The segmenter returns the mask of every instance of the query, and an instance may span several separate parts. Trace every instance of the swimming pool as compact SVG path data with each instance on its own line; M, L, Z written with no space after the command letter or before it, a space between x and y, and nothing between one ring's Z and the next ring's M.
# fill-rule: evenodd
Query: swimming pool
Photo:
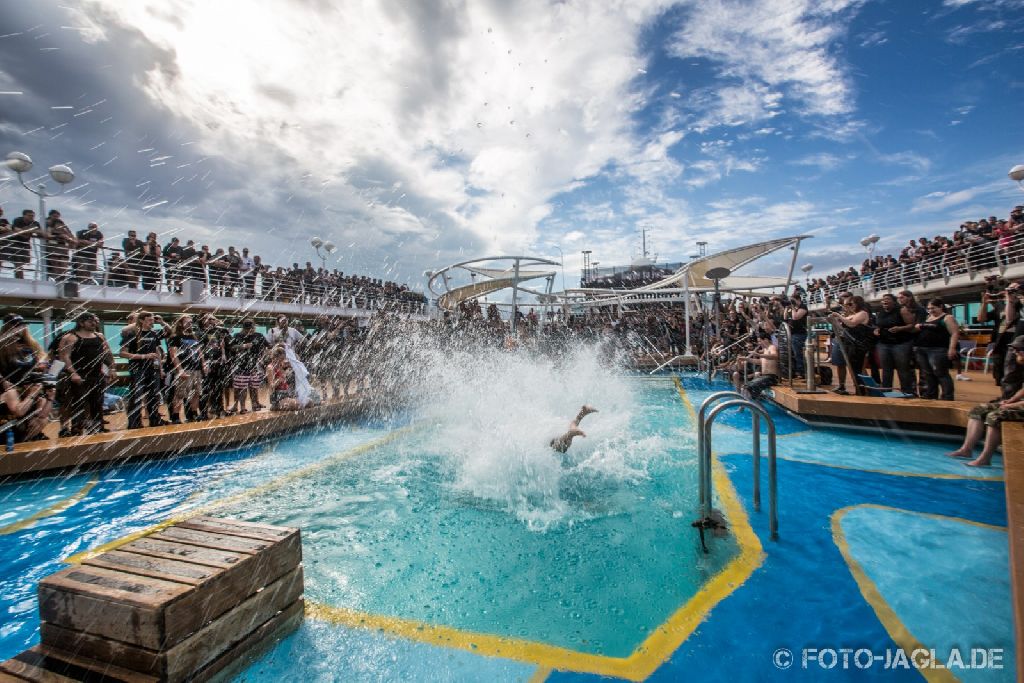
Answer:
M691 410L714 388L696 378L619 378L589 391L602 411L582 424L588 433L564 457L554 456L539 436L563 428L576 387L514 390L516 400L466 409L455 421L426 409L412 425L342 428L249 449L8 485L0 488L0 547L3 551L0 655L9 657L36 639L34 585L70 556L192 509L303 528L307 621L239 675L240 680L571 680L596 675L673 680L700 671L701 678L782 678L819 673L799 661L802 650L852 647L880 652L916 642L936 649L977 646L1003 650L1003 668L957 673L966 679L1011 680L1013 661L1004 507L998 467L983 476L941 456L945 443L811 429L775 411L779 434L780 542L767 541L767 515L750 510L749 424L739 415L727 415L715 432L717 505L725 512L732 533L711 540L705 556L695 530L696 468ZM987 579L964 587L962 552L969 553L972 572ZM778 668L772 657L783 648L797 654L793 669ZM877 667L869 674L918 677L917 671Z

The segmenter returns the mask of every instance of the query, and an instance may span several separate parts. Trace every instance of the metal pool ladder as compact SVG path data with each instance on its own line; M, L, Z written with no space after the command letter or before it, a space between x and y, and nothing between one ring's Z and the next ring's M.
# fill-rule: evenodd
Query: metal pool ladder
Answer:
M776 440L776 431L774 420L761 405L734 391L723 391L712 394L702 403L697 415L699 499L701 507L701 519L693 524L701 530L702 541L704 529L717 527L721 524L714 518L711 504L712 484L711 468L712 439L711 430L716 417L724 411L734 407L747 408L752 414L753 502L754 511L761 511L760 482L760 423L762 416L768 425L768 451L769 523L771 540L778 540Z

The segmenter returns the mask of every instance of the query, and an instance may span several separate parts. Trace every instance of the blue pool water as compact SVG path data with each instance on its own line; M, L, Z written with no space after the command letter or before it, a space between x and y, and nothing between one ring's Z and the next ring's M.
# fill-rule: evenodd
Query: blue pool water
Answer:
M214 505L214 513L303 528L306 600L314 609L304 624L238 675L240 680L584 680L603 672L659 680L701 679L921 678L915 670L830 671L774 667L771 655L780 648L866 647L880 652L897 646L886 608L927 648L984 646L1004 650L1004 669L957 673L966 680L1011 680L1014 657L1008 595L1007 572L1005 506L998 467L980 474L942 456L949 443L813 429L775 410L779 438L780 541L768 541L766 514L752 511L749 416L727 414L713 436L728 490L716 492L734 533L710 540L706 556L690 523L695 517L695 463L691 413L671 377L630 382L626 423L610 412L586 418L588 433L562 459L546 451L473 457L452 446L450 429L426 419L405 430L343 427L241 451L150 462L105 471L0 485L0 656L10 656L37 641L34 588L40 578L62 567L62 558L144 528L182 510ZM61 512L4 532L90 485L83 497ZM684 396L694 407L715 388L686 377ZM867 579L885 604L872 604L861 587ZM966 621L959 616L972 605L985 605ZM444 638L429 637L435 627L444 627Z

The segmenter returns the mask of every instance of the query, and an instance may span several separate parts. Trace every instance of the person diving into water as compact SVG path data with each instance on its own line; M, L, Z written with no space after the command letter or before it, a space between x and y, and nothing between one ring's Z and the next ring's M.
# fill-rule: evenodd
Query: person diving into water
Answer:
M583 405L575 419L569 425L568 431L564 434L551 440L550 445L554 450L564 454L571 445L574 438L578 436L586 437L585 433L579 428L579 424L585 416L591 413L598 412L596 409L588 405Z

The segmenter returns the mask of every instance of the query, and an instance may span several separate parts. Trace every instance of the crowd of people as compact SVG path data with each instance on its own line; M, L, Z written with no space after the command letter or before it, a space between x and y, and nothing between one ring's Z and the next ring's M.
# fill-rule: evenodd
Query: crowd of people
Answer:
M146 310L131 313L121 331L117 354L127 364L126 428L142 428L144 421L151 427L201 421L259 410L295 410L315 404L328 397L339 398L356 389L353 370L365 331L352 319L318 317L315 329L308 332L282 314L265 334L258 332L253 318L237 320L235 333L214 315L180 315L171 323ZM108 431L104 416L109 387L117 381L117 360L111 343L104 337L98 316L85 311L75 318L73 327L57 334L45 351L31 335L25 320L18 313L5 316L0 332L0 422L16 441L41 440L55 406L61 424L59 438ZM261 404L261 389L269 405Z
M940 277L995 267L1000 259L1009 262L1021 260L1011 247L1019 243L1024 229L1024 205L1018 205L1012 209L1008 218L1000 219L994 216L965 222L950 236L939 235L930 239L925 236L911 240L897 255L873 256L864 260L859 268L852 267L829 276L809 280L808 291L814 302L822 302L826 293L834 294L870 281L875 290L896 289L909 284Z
M50 210L42 225L32 209L26 209L12 221L5 218L0 206L0 271L7 266L15 278L23 279L30 267L37 268L37 274L54 281L103 284L107 286L181 292L185 280L204 282L211 296L234 297L373 309L382 302L398 302L422 310L427 300L423 293L410 290L407 285L359 275L346 274L336 269L293 263L290 268L265 264L259 255L250 255L249 248L215 248L174 237L161 246L158 234L152 231L142 240L136 230L129 230L117 250L106 247L104 234L95 222L75 232L65 223L57 209ZM41 257L33 266L34 241L38 244Z

